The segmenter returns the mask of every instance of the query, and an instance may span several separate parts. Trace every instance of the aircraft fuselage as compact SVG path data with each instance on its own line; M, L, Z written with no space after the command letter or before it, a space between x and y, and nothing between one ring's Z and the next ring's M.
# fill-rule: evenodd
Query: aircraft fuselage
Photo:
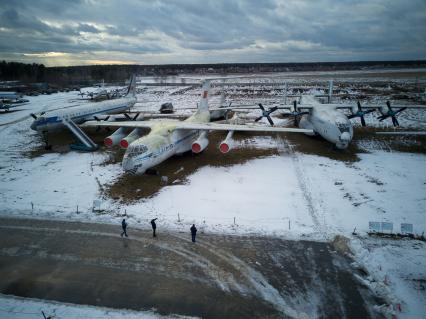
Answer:
M125 171L134 174L142 174L148 169L161 163L174 155L183 153L191 150L193 144L200 135L201 131L197 130L189 130L177 129L173 122L158 122L151 130L149 134L138 139L129 145L123 158L122 166ZM204 112L197 112L186 120L187 122L206 123L210 121L210 114L208 110Z
M325 104L314 105L309 114L303 116L299 122L299 127L314 130L314 132L333 144L339 149L346 149L353 138L353 127L351 122L344 114L337 110L331 109Z
M136 98L128 96L123 98L94 103L88 103L81 106L50 112L48 112L43 116L38 117L31 125L31 129L41 132L49 132L61 130L65 128L63 121L66 120L71 120L77 124L80 124L86 121L94 118L94 116L105 114L112 114L122 112L131 108L136 102Z

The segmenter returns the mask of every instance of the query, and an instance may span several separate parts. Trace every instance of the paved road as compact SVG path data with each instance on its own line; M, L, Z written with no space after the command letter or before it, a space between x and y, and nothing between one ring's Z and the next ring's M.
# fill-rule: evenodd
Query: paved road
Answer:
M175 233L162 233L160 227L158 237L154 239L149 231L129 229L129 238L120 238L120 226L71 222L0 218L0 293L83 304L140 310L155 308L159 314L176 314L214 318L291 318L295 317L350 318L365 318L378 317L370 310L377 301L354 278L349 259L336 252L330 244L304 241L287 241L278 238L211 235L199 234L197 243L191 243L189 234Z

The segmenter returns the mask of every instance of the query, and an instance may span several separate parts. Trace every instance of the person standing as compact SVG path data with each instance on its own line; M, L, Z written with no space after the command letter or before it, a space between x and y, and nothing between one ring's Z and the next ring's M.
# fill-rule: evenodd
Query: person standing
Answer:
M128 237L126 230L127 228L127 224L125 219L123 219L121 224L122 224L123 233L122 231L121 236L122 238L123 236L124 234L126 238L127 237Z
M193 242L197 241L195 240L197 231L197 227L196 229L195 224L193 224L191 228L190 227L192 238L192 242Z
M156 237L156 225L155 221L159 218L156 218L151 220L151 224L153 232L153 237Z

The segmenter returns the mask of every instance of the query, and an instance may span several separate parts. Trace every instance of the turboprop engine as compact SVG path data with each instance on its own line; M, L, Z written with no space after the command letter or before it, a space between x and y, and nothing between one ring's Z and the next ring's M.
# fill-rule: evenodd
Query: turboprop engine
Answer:
M224 154L228 153L233 147L234 145L234 141L232 138L234 131L229 131L225 139L220 143L219 148L220 152Z
M122 127L117 130L112 134L104 139L104 145L108 147L111 147L117 145L120 141L122 139L126 136L126 132L125 128Z
M135 128L131 133L124 138L121 139L120 143L120 147L124 149L127 149L130 144L137 139L141 137L141 129L139 128Z
M209 142L208 138L207 137L207 132L205 131L201 133L197 140L192 143L192 152L195 153L199 153L201 152L208 146Z

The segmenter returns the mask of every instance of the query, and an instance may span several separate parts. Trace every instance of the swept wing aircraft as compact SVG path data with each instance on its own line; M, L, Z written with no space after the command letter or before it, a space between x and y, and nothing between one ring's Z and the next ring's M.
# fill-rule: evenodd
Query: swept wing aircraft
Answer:
M195 153L199 153L205 149L209 143L208 138L208 132L216 130L224 131L228 132L227 136L218 148L224 153L228 152L232 146L232 136L234 131L265 132L283 132L314 133L311 129L288 128L278 127L269 127L253 125L243 125L221 124L210 122L211 118L211 114L208 105L208 98L210 87L210 80L204 80L202 86L202 91L201 100L195 113L184 121L163 120L157 121L148 121L102 122L92 121L82 124L82 127L96 127L100 126L111 127L120 127L117 131L109 137L109 142L111 146L119 143L123 147L127 147L125 154L123 158L122 166L125 171L134 174L142 174L148 169L159 164L174 155L183 153L191 150ZM141 137L141 129L149 129L150 131L148 135ZM133 130L126 138L125 128L132 128Z
M97 116L119 113L131 109L136 102L135 89L136 83L134 75L130 82L127 93L124 97L100 102L86 103L79 106L47 112L42 112L40 115L30 114L35 119L31 125L31 129L43 133L47 142L47 133L61 130L67 128L82 142L86 150L92 150L97 148L97 146L77 125L89 120L98 119Z

